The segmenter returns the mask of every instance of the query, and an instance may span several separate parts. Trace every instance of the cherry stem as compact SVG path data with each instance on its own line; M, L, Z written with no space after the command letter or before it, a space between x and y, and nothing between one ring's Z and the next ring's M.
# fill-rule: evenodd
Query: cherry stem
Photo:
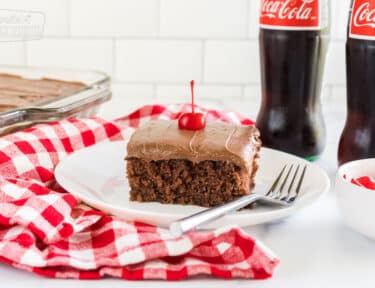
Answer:
M194 102L194 84L195 84L194 80L191 80L190 83L191 90L192 100L192 113L195 114L195 110L194 105L195 107Z

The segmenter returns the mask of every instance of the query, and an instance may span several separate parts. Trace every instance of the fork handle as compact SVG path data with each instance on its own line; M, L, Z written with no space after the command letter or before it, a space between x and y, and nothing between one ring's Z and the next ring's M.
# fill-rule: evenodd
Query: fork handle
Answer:
M235 200L219 206L211 208L206 209L202 211L184 218L178 220L170 224L169 229L170 233L175 237L180 237L185 233L199 226L200 225L208 223L220 218L231 212L238 210L262 198L259 194L251 194L239 198Z

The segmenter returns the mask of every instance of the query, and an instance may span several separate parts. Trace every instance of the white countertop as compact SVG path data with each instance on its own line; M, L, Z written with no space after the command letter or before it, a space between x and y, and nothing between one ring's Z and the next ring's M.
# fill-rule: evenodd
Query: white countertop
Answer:
M334 193L332 188L330 192L311 206L280 222L246 228L246 230L269 246L280 257L281 262L272 279L262 281L240 280L220 280L209 278L202 278L177 282L151 281L143 282L126 281L115 279L110 279L91 281L61 280L43 278L27 272L18 270L0 263L0 287L54 288L61 287L67 288L92 287L146 287L213 287L217 288L224 287L286 287L290 288L327 287L375 287L374 269L375 265L375 242L369 240L346 227L340 217L336 206ZM326 108L325 116L327 124L328 136L327 147L322 157L317 163L327 170L332 180L336 170L336 155L338 138L342 128L344 116L344 112ZM108 104L103 112L106 116L110 115L112 105Z

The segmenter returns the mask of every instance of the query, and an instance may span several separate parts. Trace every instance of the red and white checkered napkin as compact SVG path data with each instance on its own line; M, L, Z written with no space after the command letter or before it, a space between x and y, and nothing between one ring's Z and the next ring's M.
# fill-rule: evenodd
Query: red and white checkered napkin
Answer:
M271 252L257 241L236 227L218 230L214 232L192 233L174 240L166 230L136 222L131 222L107 215L81 203L74 197L66 192L55 183L54 172L55 165L70 153L99 142L121 140L123 132L139 125L140 121L159 118L175 119L181 111L187 111L190 106L186 105L158 106L146 106L123 118L112 122L97 118L79 120L73 119L42 125L0 138L0 261L48 277L65 278L94 279L110 276L128 279L157 279L176 280L199 274L211 275L224 278L242 277L247 278L263 279L271 276L278 260ZM233 113L226 113L205 110L208 114L208 118L247 124L253 123Z

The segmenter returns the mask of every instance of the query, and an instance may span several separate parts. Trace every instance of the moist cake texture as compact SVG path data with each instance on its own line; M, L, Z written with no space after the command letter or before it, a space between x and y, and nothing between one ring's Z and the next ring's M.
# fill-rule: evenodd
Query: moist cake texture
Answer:
M241 126L219 122L208 122L205 128L199 131L183 130L179 129L177 121L157 120L147 122L134 132L127 146L127 174L131 190L130 199L134 201L155 201L163 203L190 204L208 207L219 205L250 193L254 185L254 178L258 167L256 161L261 144L259 137L259 131L253 126Z

